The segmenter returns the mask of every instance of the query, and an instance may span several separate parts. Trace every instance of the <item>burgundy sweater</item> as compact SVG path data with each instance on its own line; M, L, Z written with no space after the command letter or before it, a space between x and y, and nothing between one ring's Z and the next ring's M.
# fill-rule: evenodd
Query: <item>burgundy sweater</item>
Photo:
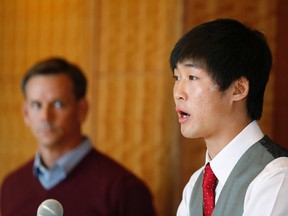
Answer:
M104 155L94 149L69 173L68 177L50 190L45 190L39 182L32 172L33 166L33 159L18 170L10 175L4 180L1 191L1 208L2 216L36 216L38 206L45 200L52 198L57 200L62 204L64 211L64 216L154 216L155 212L153 206L150 192L143 182L123 167L111 159Z

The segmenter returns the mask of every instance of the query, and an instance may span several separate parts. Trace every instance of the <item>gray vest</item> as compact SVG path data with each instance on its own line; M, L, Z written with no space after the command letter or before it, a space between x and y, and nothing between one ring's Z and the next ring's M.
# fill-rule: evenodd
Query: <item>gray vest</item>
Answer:
M255 144L249 148L239 160L233 169L228 178L221 192L213 212L213 216L227 216L225 215L241 216L243 213L244 200L247 189L249 185L253 180L265 167L269 163L276 158L283 156L288 156L288 150L281 147L277 145L266 136ZM193 189L190 201L190 216L203 216L203 206L202 187L203 171L198 178Z

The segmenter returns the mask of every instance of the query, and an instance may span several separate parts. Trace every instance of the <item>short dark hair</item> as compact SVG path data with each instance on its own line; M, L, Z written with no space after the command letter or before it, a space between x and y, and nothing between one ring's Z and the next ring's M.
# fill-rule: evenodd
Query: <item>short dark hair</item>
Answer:
M170 58L170 66L173 72L177 64L187 60L192 60L197 63L206 70L209 75L219 87L221 91L227 90L232 83L242 77L245 77L249 82L249 92L247 98L247 110L249 117L253 120L260 120L262 113L265 88L268 81L272 65L272 56L271 51L264 35L257 30L250 28L238 21L233 19L217 19L199 25L192 29L179 40L172 51Z
M87 81L85 76L81 69L76 65L69 62L62 58L58 58L54 57L55 58L51 58L43 60L37 63L31 68L30 68L24 76L22 80L21 88L24 95L25 97L26 95L26 86L28 81L33 77L37 75L63 74L67 75L73 83L74 93L77 100L81 98L85 97L87 86Z

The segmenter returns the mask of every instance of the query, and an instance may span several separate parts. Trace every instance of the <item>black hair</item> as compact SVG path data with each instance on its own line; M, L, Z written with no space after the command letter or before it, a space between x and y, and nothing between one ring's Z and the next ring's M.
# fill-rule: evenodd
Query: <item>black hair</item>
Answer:
M85 76L81 69L76 65L69 62L62 58L58 58L54 57L56 58L51 58L43 60L37 63L31 68L30 68L24 76L22 80L21 88L24 95L25 97L26 95L26 86L28 81L33 77L37 75L45 75L60 74L64 74L68 76L72 82L73 83L74 93L77 100L81 98L85 97L87 86L87 81Z
M261 118L263 107L263 101L266 84L267 84L272 65L272 56L271 51L264 35L257 30L248 27L239 21L232 19L217 19L199 25L187 32L176 44L171 53L170 60L170 66L173 72L177 64L187 60L191 60L205 69L211 78L219 87L220 91L224 91L228 89L233 82L244 76L249 82L249 92L247 98L247 110L249 117L253 120L257 120Z

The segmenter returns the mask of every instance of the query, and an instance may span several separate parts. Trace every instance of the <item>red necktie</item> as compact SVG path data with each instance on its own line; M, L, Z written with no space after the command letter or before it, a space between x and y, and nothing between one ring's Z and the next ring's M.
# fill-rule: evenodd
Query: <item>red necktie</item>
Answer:
M217 179L211 168L209 163L207 163L206 167L205 167L203 180L202 184L203 190L203 197L204 207L203 212L204 210L204 216L211 216L214 209L215 203L215 199L214 201L215 195L215 190L217 183Z

